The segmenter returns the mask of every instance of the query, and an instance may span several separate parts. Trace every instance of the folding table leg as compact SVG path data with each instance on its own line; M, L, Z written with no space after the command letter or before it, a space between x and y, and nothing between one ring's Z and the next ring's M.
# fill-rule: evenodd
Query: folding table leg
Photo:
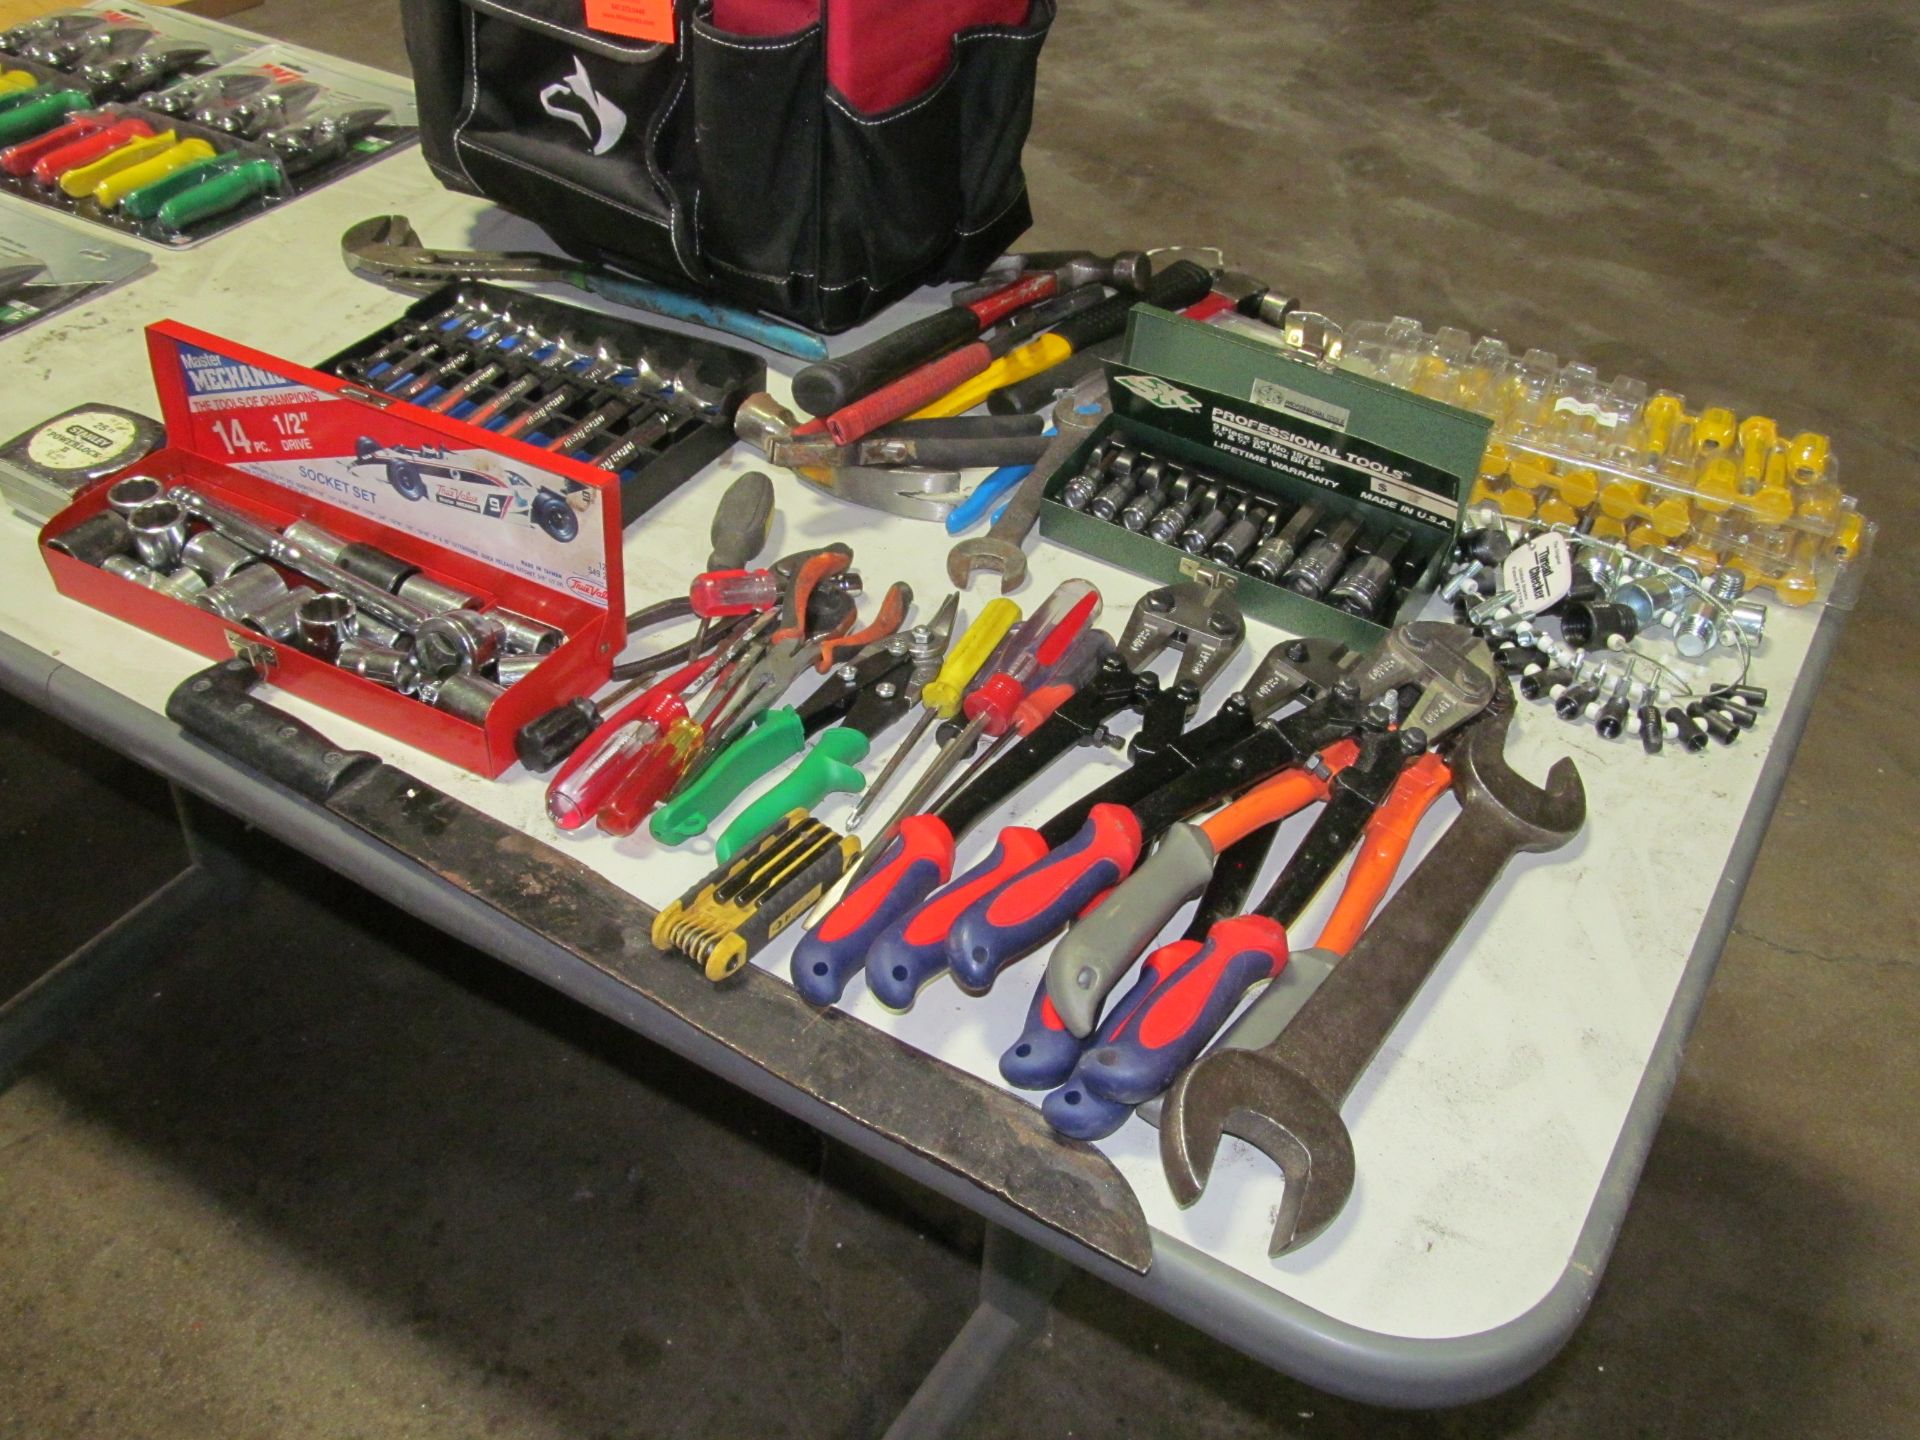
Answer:
M986 1228L980 1300L968 1320L886 1433L885 1440L930 1440L952 1434L971 1411L1007 1354L1019 1343L1039 1333L1046 1321L1051 1299L1072 1267L1065 1261L997 1226Z
M207 919L217 907L229 907L252 887L253 873L202 827L200 806L176 787L170 787L190 862L183 870L0 1007L0 1090L10 1084L35 1052L65 1034L169 952L172 943Z

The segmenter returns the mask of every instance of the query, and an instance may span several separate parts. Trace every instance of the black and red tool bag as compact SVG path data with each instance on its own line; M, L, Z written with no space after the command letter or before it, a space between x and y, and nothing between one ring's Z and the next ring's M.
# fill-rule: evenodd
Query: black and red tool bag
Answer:
M1031 223L1019 156L1030 124L1037 57L1054 15L1054 0L402 0L407 42L416 81L425 158L449 187L482 195L538 222L567 250L831 332L852 326L925 282L973 277Z

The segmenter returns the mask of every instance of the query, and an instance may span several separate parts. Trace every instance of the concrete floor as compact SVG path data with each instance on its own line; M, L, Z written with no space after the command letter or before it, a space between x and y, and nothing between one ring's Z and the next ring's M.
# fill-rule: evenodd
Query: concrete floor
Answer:
M1584 1328L1545 1372L1507 1397L1446 1415L1396 1415L1329 1400L1087 1280L1068 1285L1053 1332L1010 1368L968 1435L1861 1437L1912 1434L1920 1402L1919 1050L1918 902L1907 873L1920 823L1920 747L1911 718L1916 584L1912 380L1920 354L1920 68L1911 6L1604 3L1528 10L1494 3L1182 6L1069 2L1047 50L1030 165L1041 243L1207 242L1336 314L1462 324L1830 431L1883 548L1820 700L1608 1276ZM286 854L256 846L266 883L0 1100L0 1436L853 1436L876 1433L970 1304L977 1226L749 1102ZM11 703L0 704L0 887L15 945L0 957L0 993L25 980L171 868L170 814L154 782ZM273 0L244 18L257 28L389 65L399 54L390 2Z

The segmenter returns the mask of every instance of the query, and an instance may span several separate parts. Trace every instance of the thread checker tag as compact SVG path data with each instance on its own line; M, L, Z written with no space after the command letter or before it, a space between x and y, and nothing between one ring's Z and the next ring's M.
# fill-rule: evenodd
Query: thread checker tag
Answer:
M1570 548L1565 537L1557 533L1547 533L1515 548L1503 563L1499 588L1514 594L1513 607L1524 614L1538 614L1565 598L1571 589L1573 567Z

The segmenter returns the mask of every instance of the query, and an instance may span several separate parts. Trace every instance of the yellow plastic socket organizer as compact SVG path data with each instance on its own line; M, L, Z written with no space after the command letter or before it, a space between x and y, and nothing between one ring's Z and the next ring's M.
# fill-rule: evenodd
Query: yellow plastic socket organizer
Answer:
M1577 526L1599 537L1682 560L1704 574L1730 568L1786 606L1841 599L1871 546L1875 527L1839 487L1838 464L1826 435L1783 428L1772 418L1716 406L1690 410L1684 397L1623 375L1604 382L1595 368L1536 349L1517 356L1503 341L1448 327L1428 333L1417 320L1400 318L1347 326L1339 366L1489 417L1495 426L1468 504L1492 505L1511 518Z

